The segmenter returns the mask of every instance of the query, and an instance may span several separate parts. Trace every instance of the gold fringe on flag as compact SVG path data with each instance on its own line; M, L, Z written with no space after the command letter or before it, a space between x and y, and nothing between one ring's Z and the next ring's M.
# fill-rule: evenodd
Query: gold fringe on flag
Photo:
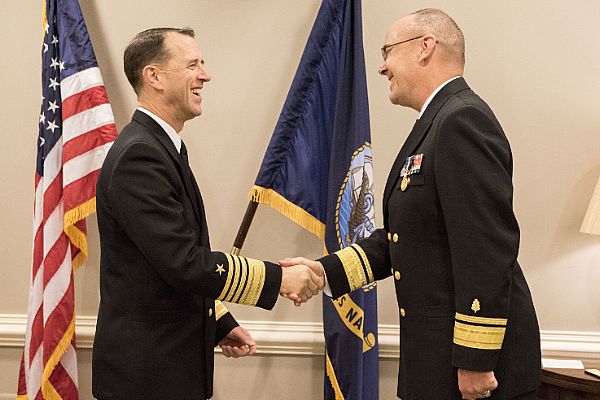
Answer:
M270 206L274 209L294 222L323 240L325 239L325 224L320 221L305 210L286 199L274 190L254 185L249 194L250 200L259 203L265 204Z
M44 399L59 400L64 400L57 390L56 389L51 382L47 381L47 393L50 393L50 395L44 395Z
M58 344L57 345L53 353L46 364L43 371L41 388L44 399L53 400L62 400L60 395L53 386L49 379L52 373L55 369L60 360L65 353L73 338L75 330L75 314L73 314L73 318L68 328Z
M81 252L75 256L75 257L72 261L72 268L74 272L77 272L79 268L83 265L87 258L87 251L84 253L82 249Z
M46 6L47 5L46 0L44 0L42 6L42 38L44 37L45 33L46 25L47 21Z
M326 352L326 372L335 395L335 400L345 400L342 392L336 377L334 369L327 351Z
M87 258L88 252L87 235L76 227L76 223L86 218L96 211L96 198L94 197L75 208L65 213L64 218L64 230L73 245L80 249L80 253L72 260L72 267L75 272L84 263Z
M74 208L64 213L64 227L66 228L74 224L79 221L84 219L92 214L96 212L96 199L97 198L93 197L86 201L75 208ZM76 245L75 241L72 240L74 243Z

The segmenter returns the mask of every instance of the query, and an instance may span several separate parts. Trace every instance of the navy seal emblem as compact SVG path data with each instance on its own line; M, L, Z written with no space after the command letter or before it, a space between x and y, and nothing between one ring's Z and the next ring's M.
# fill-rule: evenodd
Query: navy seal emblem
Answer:
M350 167L341 187L336 206L336 230L340 248L347 247L368 236L375 230L375 224L373 182L372 152L370 143L366 142L363 146L357 149L353 154Z

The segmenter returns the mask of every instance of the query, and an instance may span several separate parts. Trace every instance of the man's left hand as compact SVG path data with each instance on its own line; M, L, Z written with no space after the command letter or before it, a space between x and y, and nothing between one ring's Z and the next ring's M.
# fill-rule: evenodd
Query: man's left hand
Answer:
M491 392L497 388L498 384L493 371L483 372L458 369L458 382L460 391L463 399L469 400L486 398L491 396Z
M249 332L240 326L238 326L231 330L218 344L222 350L224 355L229 358L230 357L236 358L248 356L255 354L256 350L256 344Z

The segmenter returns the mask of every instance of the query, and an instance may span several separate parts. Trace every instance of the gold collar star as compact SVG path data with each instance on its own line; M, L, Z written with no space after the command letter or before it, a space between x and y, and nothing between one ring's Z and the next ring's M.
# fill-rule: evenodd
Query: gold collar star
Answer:
M221 276L223 272L226 272L223 265L221 264L217 264L217 267L216 272Z

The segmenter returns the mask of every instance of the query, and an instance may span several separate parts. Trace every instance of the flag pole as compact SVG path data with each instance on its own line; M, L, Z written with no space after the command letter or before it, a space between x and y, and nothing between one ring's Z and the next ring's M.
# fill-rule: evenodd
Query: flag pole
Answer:
M257 209L259 203L251 200L249 203L243 218L236 237L234 243L230 252L233 255L239 255L249 230Z

